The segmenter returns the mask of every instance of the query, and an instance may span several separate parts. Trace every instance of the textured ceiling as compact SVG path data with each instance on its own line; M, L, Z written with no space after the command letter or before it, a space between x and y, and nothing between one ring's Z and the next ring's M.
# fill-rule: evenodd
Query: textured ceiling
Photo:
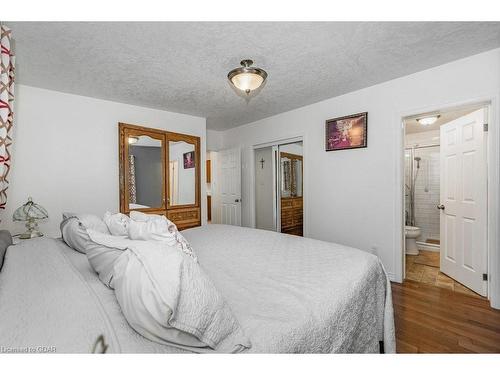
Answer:
M16 81L23 84L137 105L206 117L208 129L223 130L441 64L500 46L500 23L386 23L382 22L272 23L122 23L116 22L102 23L9 22L16 41L17 69ZM240 59L252 58L257 66L265 69L269 75L268 82L259 94L249 101L235 94L226 77L228 71L238 66Z

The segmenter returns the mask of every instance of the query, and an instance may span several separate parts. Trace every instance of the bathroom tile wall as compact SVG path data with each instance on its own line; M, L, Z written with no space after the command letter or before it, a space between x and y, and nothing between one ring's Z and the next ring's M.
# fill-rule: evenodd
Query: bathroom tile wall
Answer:
M420 166L415 185L415 216L416 226L420 227L422 232L419 240L425 241L428 239L440 240L440 211L436 208L440 200L440 171L439 146L415 150L415 156L421 157Z
M415 149L414 157L421 157L420 166L415 185L415 216L416 226L420 227L422 232L418 240L423 241L429 239L440 240L440 213L437 207L440 200L440 171L439 146L426 148L419 148ZM421 145L439 145L439 131L430 131L427 132L408 134L406 138L407 147ZM414 162L414 173L417 171L416 166L416 162Z

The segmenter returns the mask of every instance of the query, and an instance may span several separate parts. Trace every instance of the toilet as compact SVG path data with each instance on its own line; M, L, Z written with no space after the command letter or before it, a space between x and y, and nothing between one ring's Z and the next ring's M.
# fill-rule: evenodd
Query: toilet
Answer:
M419 251L417 245L416 240L420 235L422 230L418 227L410 226L405 226L406 248L406 254L413 255L418 255Z

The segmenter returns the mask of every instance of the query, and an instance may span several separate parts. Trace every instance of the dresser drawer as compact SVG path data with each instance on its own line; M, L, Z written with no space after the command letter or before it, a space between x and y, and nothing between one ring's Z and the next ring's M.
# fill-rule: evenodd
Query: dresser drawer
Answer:
M192 208L172 209L167 211L167 216L171 221L175 223L179 230L187 229L201 225L201 219L200 208Z

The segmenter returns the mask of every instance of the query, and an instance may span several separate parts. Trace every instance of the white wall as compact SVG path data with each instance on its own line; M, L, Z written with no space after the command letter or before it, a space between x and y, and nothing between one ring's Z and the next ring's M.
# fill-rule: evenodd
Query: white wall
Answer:
M491 51L324 101L226 131L223 136L223 146L227 148L240 146L242 150L242 225L250 226L254 224L253 161L252 146L286 138L304 135L304 202L305 236L335 242L378 253L388 271L393 278L397 267L400 235L397 226L399 222L397 209L400 186L398 175L402 161L396 146L400 142L401 116L420 113L425 109L438 105L453 104L493 95L497 96L500 91L500 48ZM368 111L368 147L364 149L324 152L325 119Z
M219 151L223 149L223 133L220 131L211 130L207 129L207 139L206 143L207 143L206 149L209 151Z
M205 181L205 154L206 120L202 118L62 93L17 84L15 104L15 122L13 134L12 165L6 210L0 213L1 227L18 234L25 226L11 221L13 210L25 202L29 195L48 210L50 218L39 226L46 234L58 236L62 211L86 212L102 215L105 210L119 211L119 203L118 122L122 122L195 135L201 137L202 173L201 180ZM202 219L206 223L206 201L202 199ZM205 184L201 184L202 188L202 196L205 196Z
M437 144L438 146L440 143L440 130L439 130L424 131L426 132L410 133L405 135L405 147L409 148L415 146L424 146Z
M273 172L272 147L268 147L255 150L255 191L256 213L256 228L268 230L276 230L273 209ZM259 161L263 159L264 161L263 166Z

